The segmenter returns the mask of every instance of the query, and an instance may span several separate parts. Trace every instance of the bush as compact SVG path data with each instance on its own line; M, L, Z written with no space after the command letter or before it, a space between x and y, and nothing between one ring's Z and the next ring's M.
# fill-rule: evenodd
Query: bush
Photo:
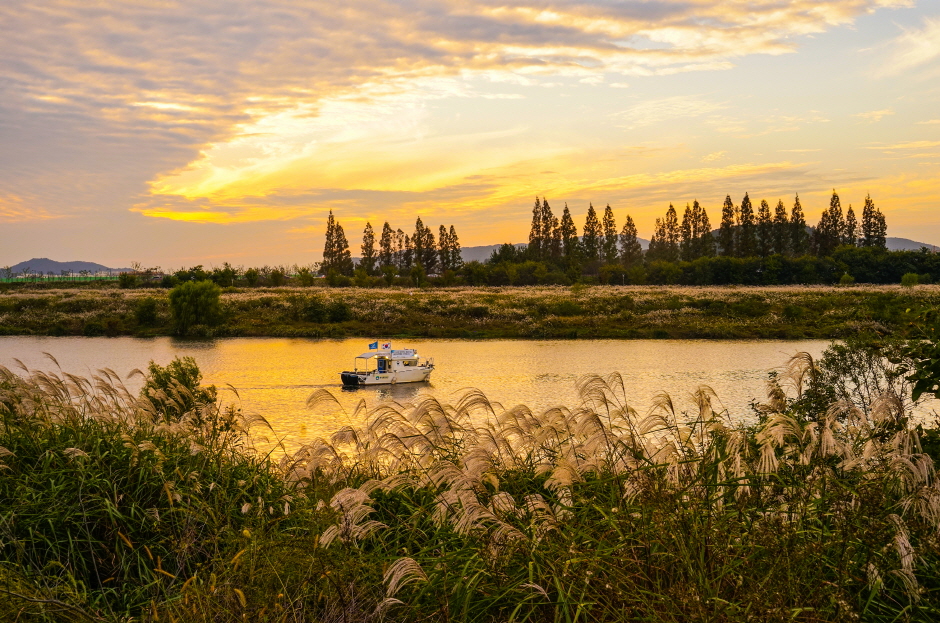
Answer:
M194 282L185 282L171 290L169 297L171 311L176 330L179 335L187 335L192 327L198 325L214 326L220 323L222 318L220 298L222 288L210 281L205 280Z
M244 276L247 284L249 287L253 287L257 284L259 277L259 271L254 268L249 268L244 272Z
M133 288L137 287L138 283L138 279L137 275L133 273L124 272L120 273L118 277L119 287L125 289Z
M845 272L840 278L839 283L843 286L851 285L855 283L855 279L849 273Z
M920 278L917 273L905 273L902 277L901 281L901 285L907 287L913 287L919 284Z
M147 297L139 300L136 305L135 312L135 317L138 324L149 326L156 324L157 316L157 300L151 297Z

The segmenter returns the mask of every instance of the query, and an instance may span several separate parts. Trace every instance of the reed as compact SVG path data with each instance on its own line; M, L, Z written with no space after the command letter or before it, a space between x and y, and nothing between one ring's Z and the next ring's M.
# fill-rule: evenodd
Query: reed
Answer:
M238 411L216 407L169 422L151 403L129 396L110 372L88 382L68 375L2 373L0 449L0 614L17 613L21 620L302 621L732 621L935 620L940 614L940 494L931 457L921 452L919 431L897 416L898 403L889 395L874 396L864 408L845 400L817 412L793 411L817 363L803 356L771 382L758 425L736 424L708 388L697 388L682 405L663 394L648 414L630 408L620 377L586 377L579 382L580 404L535 413L524 406L505 408L470 390L454 406L432 400L359 409L364 426L345 428L276 461L253 453ZM309 400L314 407L337 402L324 390Z

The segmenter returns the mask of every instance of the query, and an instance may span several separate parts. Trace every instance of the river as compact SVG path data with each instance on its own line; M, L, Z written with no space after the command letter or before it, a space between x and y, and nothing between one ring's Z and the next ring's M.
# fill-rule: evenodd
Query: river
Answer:
M151 360L164 365L177 356L193 356L204 374L204 383L218 385L223 400L239 404L244 411L261 415L270 423L273 435L291 449L315 437L324 436L353 421L356 405L363 399L369 407L393 400L404 404L428 395L453 405L467 388L477 388L506 408L522 403L537 411L556 405L578 406L577 379L583 375L621 373L628 402L638 411L645 412L659 392L669 392L678 408L691 408L690 393L703 384L712 388L732 418L746 420L754 416L749 403L765 398L768 371L783 366L791 355L803 350L818 358L826 348L828 341L684 340L484 340L398 340L392 345L397 348L417 348L422 358L433 357L436 368L429 383L344 391L339 384L339 371L351 368L355 356L367 350L368 339L327 340L263 338L235 338L199 341L164 338L0 337L0 364L17 370L19 361L28 368L55 372L58 366L43 353L52 354L63 371L88 376L105 367L125 377L135 368L145 370ZM332 392L341 406L306 407L306 400L314 391L325 388ZM128 378L127 386L136 392L142 383L139 377Z

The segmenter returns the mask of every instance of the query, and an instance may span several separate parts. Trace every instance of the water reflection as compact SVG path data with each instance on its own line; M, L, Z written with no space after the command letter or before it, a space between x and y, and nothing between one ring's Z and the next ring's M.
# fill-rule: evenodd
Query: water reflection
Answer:
M164 366L176 356L194 356L204 374L204 382L217 385L225 397L246 411L263 415L288 449L347 425L357 424L355 415L358 404L414 403L429 395L444 403L455 404L469 387L482 390L491 401L510 407L523 403L536 411L558 405L577 407L576 380L586 374L621 374L627 399L636 410L645 413L659 392L670 392L679 409L692 409L690 394L701 385L711 386L734 419L752 418L750 401L765 397L768 370L781 366L795 353L803 350L817 357L829 342L660 340L524 341L409 340L395 346L418 348L422 357L434 357L436 368L429 383L368 386L345 392L339 381L339 372L350 365L354 357L366 350L367 339L334 340L247 338L193 341L170 339L13 337L0 337L0 364L13 367L15 357L33 369L53 370L57 368L42 353L52 353L64 371L87 376L106 366L123 375L136 368L144 370L151 359ZM306 399L322 388L330 391L336 400L309 408ZM133 392L140 388L140 378L130 378L127 382Z

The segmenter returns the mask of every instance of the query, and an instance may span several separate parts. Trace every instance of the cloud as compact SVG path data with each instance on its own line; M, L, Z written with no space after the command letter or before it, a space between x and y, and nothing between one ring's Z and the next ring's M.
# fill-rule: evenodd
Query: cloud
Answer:
M4 3L0 11L0 121L5 132L0 164L0 192L36 197L58 215L133 203L141 213L161 218L180 214L189 220L223 222L232 219L273 219L312 207L290 204L306 192L419 192L461 187L474 175L528 161L523 149L498 135L518 128L491 128L458 136L439 136L427 121L427 106L451 98L487 100L524 97L518 89L585 82L623 86L633 77L725 70L749 55L779 55L795 51L799 37L823 32L881 7L908 5L908 0L766 0L664 0L660 2L622 2L515 0L348 0L344 2L276 0L164 0L159 3L84 3L68 0ZM712 113L724 104L669 98L639 104L619 115L627 128ZM469 146L478 149L476 160L460 152ZM544 151L553 158L561 152L547 144Z
M852 115L870 123L874 123L879 121L886 116L894 115L896 113L891 109L884 109L859 113Z
M931 120L923 121L916 123L919 125L940 125L940 119L933 119Z
M58 215L52 214L42 207L30 204L22 198L14 195L0 195L0 222L6 222L10 223L15 222L40 221L48 220L58 218Z
M878 150L882 150L888 152L897 150L920 149L928 149L940 146L940 141L934 141L921 140L917 141L911 141L892 144L887 145L881 144L867 146L867 149Z
M670 119L682 118L699 117L725 108L725 104L707 100L700 95L691 95L687 96L678 96L644 101L616 114L615 118L621 127L632 129L639 127L659 124Z
M702 162L712 162L720 160L725 158L728 152L726 151L720 151L712 153L707 155L702 158Z
M900 35L890 42L888 56L881 65L879 71L883 75L893 75L919 67L940 58L940 18L924 18L922 28L916 29L905 29Z

